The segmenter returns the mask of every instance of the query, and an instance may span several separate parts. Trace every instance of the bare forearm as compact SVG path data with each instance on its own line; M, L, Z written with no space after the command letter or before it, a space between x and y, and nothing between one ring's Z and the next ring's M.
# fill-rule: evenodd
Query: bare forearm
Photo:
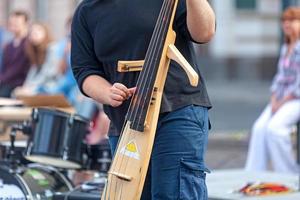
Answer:
M111 84L105 79L97 75L92 75L87 77L84 81L83 86L83 90L85 93L96 101L100 103L109 105L113 107L117 107L121 105L124 101L128 99L133 95L135 91L135 87L133 88L128 88L124 85L120 83L114 83L113 85Z
M111 87L112 86L108 81L101 77L96 75L91 75L86 78L83 83L83 91L89 96L96 101L103 104L109 104L109 101L108 94Z
M190 33L193 39L198 42L208 42L213 36L215 32L215 14L207 0L186 0L187 8L187 25Z

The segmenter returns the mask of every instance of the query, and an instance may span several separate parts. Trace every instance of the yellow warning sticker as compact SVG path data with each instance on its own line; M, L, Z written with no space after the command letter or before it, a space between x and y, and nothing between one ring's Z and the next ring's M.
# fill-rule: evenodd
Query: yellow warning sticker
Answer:
M137 152L137 148L135 143L134 142L130 142L130 143L126 145L126 150L127 150L134 153Z
M131 158L134 158L138 160L140 159L140 157L136 142L133 140L131 141L125 146L121 149L120 153L121 153Z

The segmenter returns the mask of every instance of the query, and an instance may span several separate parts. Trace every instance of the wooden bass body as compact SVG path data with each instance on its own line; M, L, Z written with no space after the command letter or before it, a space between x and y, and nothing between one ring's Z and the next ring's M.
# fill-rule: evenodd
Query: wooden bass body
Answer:
M108 174L108 180L102 195L102 200L139 200L141 196L147 172L153 146L161 104L163 91L171 59L176 61L186 72L190 81L191 85L196 86L198 83L198 75L174 46L176 35L172 28L173 21L178 1L179 0L164 0L163 7L160 14L159 21L156 25L146 56L145 61L120 61L118 70L124 72L137 71L137 66L142 63L143 65L140 75L143 79L137 83L137 91L133 98L129 109L130 115L125 121L121 137L118 144L111 167ZM144 109L139 109L140 105L143 105L144 99L149 99ZM149 76L156 76L150 81L148 80ZM156 30L160 30L166 33L162 34ZM143 92L149 93L143 97ZM167 21L167 25L164 26L165 21ZM161 38L163 38L163 42L160 42ZM134 112L130 112L132 107ZM146 115L141 117L141 113ZM155 47L161 45L158 49ZM166 20L166 16L170 19Z

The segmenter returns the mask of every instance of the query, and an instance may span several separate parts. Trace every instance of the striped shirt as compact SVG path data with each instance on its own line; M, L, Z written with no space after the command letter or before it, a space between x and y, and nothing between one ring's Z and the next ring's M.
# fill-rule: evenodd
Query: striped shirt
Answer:
M277 73L274 78L273 81L271 88L271 92L276 95L278 101L279 100L289 95L292 95L296 97L296 98L300 98L300 41L298 41L295 46L291 54L287 56L288 47L287 44L284 44L281 49L280 57L279 57Z

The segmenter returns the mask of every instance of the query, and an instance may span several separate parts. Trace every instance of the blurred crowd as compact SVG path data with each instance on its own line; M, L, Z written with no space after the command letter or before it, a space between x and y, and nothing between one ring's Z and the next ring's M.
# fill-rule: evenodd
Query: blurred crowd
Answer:
M101 105L82 95L77 87L70 64L70 50L71 44L70 37L72 18L67 19L65 26L65 33L64 37L56 41L53 39L50 28L47 24L40 22L32 22L29 18L29 14L21 10L18 10L11 13L9 17L7 26L0 25L0 97L7 98L16 98L20 96L28 96L40 94L63 94L73 106L78 114L94 122L94 127L92 133L87 138L89 144L94 144L100 141L107 133L109 126L109 120L102 110Z

